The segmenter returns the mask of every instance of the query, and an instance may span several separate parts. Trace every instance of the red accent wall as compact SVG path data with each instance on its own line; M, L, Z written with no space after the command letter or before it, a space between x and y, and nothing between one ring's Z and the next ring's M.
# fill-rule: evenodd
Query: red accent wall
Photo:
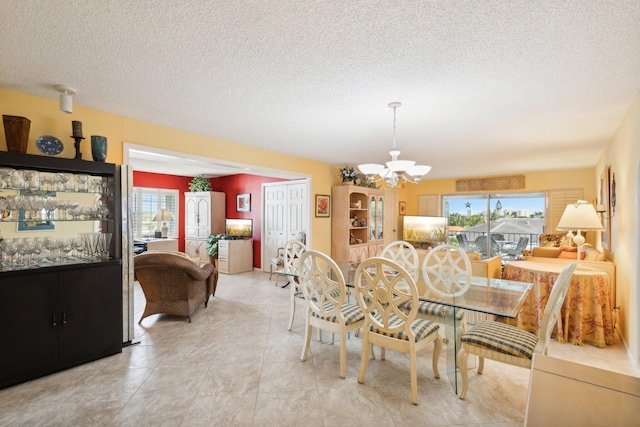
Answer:
M249 218L253 219L253 247L254 255L253 260L254 268L261 268L261 214L262 210L261 197L262 183L285 181L283 179L260 176L245 174L239 174L223 177L210 179L213 191L223 191L226 195L226 217L232 219L244 219ZM250 212L236 212L236 195L250 193Z
M253 260L254 268L261 269L261 192L263 183L286 181L282 179L246 174L239 174L210 179L213 191L220 191L226 193L226 218L238 219L243 218L253 218L253 244L254 256ZM133 186L138 187L176 189L180 191L179 200L178 246L180 251L184 251L185 243L185 210L184 193L189 191L189 183L192 177L133 171ZM236 212L236 195L250 193L250 212Z
M185 228L184 224L185 214L184 192L189 192L189 183L193 177L188 177L172 175L151 173L147 172L133 171L133 185L136 187L159 188L166 189L175 189L179 190L179 224L177 225L178 235L178 250L184 252L185 248Z

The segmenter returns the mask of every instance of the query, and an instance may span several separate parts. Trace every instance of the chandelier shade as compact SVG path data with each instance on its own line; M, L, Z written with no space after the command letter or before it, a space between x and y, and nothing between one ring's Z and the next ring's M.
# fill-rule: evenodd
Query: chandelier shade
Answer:
M384 165L371 163L358 165L358 169L372 182L378 182L382 181L392 188L397 188L402 182L418 183L422 177L431 170L431 166L417 165L415 161L407 160L398 160L400 153L396 146L396 109L401 106L401 102L393 102L387 105L393 109L393 146L390 152L391 160Z

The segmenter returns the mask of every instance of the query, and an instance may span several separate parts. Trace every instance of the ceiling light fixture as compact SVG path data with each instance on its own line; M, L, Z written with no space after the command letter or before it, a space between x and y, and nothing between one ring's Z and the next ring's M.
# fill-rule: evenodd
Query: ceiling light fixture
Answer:
M75 90L69 87L62 85L54 85L54 89L61 93L60 96L60 111L69 114L73 113L73 100L72 95L76 94Z
M404 182L408 182L416 184L420 182L421 178L429 172L431 168L430 166L416 165L415 161L407 160L397 160L400 153L396 146L396 109L401 106L401 102L393 102L387 105L393 109L393 145L392 149L389 153L392 161L386 162L386 166L379 164L364 164L358 165L358 169L372 182L384 181L390 188L396 188Z

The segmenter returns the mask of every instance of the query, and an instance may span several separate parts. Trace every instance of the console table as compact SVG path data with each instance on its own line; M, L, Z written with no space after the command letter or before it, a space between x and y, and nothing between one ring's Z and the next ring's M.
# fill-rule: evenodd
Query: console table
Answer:
M558 341L581 345L585 343L599 347L603 347L613 342L614 334L614 326L612 308L610 303L611 289L611 278L607 272L584 266L579 264L572 277L569 289L561 310L559 323L556 333ZM503 275L504 279L534 283L533 288L516 319L517 327L536 333L552 287L565 264L528 261L514 261L506 264Z

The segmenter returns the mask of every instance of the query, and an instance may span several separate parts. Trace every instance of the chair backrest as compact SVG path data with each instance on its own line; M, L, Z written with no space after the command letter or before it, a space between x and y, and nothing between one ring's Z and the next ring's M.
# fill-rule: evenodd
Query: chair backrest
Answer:
M529 242L529 237L524 236L520 236L518 241L516 245L515 251L519 254L520 254L522 250L526 249L527 246Z
M488 256L491 257L495 256L499 254L499 246L497 242L492 238L490 239L490 243L487 243L487 236L478 236L475 241L477 249L481 254L484 257ZM490 251L487 256L487 251L488 247Z
M308 249L301 241L297 240L290 240L285 244L284 251L284 269L287 274L298 275L298 267L300 256Z
M415 319L418 308L418 294L417 287L410 273L400 265L392 260L380 257L373 257L362 261L356 270L354 284L357 301L365 315L366 323L372 324L374 333L388 336L394 333L408 336L410 342L415 340L415 336L411 329L411 324ZM410 302L410 311L405 309Z
M417 282L419 278L419 256L417 251L413 245L405 241L395 241L384 247L379 256L396 262L408 271L412 275L413 279Z
M572 276L577 266L577 263L569 263L563 269L553 285L553 287L544 310L538 333L539 341L534 349L534 353L545 354L546 356L552 330L556 323L558 316L566 295L568 291Z
M301 231L297 233L296 239L301 242L305 245L306 245L306 233L303 231Z
M471 264L465 251L460 248L449 245L440 245L430 250L427 254L421 266L421 272L424 280L429 290L437 295L444 297L458 296L464 294L470 286L471 282Z
M346 294L346 287L345 280L341 271L337 264L328 256L321 252L313 250L307 250L301 254L299 265L300 274L299 278L300 286L311 311L315 313L321 318L328 318L336 316L342 319L342 314L340 308L344 302Z
M491 238L497 241L500 240L505 240L504 235L500 233L491 233Z

